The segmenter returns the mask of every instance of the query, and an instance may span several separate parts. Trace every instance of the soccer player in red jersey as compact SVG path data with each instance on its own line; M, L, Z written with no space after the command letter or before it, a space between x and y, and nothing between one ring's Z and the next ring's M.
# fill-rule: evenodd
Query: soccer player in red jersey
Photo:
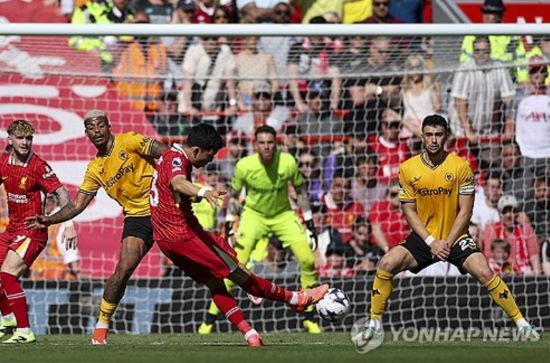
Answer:
M249 346L256 347L263 345L262 339L246 320L235 300L227 290L223 282L225 278L230 279L251 295L284 302L298 312L302 312L309 306L318 302L328 290L327 284L305 291L295 292L284 289L248 271L237 259L235 251L225 239L204 230L192 212L191 205L193 197L204 198L215 207L219 199L226 192L198 187L191 182L192 167L200 168L208 164L223 145L223 139L211 125L199 124L191 129L185 145L175 144L172 148L165 151L158 162L151 187L150 198L154 238L163 253L197 282L207 285L217 306L238 330L242 332Z
M32 151L32 145L34 130L33 126L26 120L15 120L8 128L8 141L12 151L0 156L0 175L6 191L8 200L9 222L7 229L0 236L0 309L3 317L0 326L0 338L13 331L16 322L17 328L11 337L2 343L30 343L36 340L30 328L25 294L18 280L32 264L39 255L46 245L48 237L47 228L27 231L25 219L30 216L43 213L42 193L55 194L58 198L61 205L65 205L69 200L68 193L48 164ZM74 238L67 241L72 249L76 242Z

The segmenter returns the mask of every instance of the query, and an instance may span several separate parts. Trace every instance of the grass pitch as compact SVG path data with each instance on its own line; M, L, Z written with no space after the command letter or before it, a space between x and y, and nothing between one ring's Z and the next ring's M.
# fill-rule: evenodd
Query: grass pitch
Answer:
M310 335L303 333L283 333L281 334L262 334L266 345L263 349L250 349L246 347L241 334L214 334L207 336L200 336L192 334L110 335L108 346L90 346L88 336L51 335L38 337L37 343L30 345L10 346L0 345L0 362L19 363L86 363L90 362L111 363L149 363L194 362L201 363L218 362L222 363L247 362L268 363L272 362L329 363L369 362L382 363L424 363L433 362L456 363L477 362L513 363L547 362L550 355L550 339L544 339L535 343L484 342L480 341L453 343L429 343L417 344L394 342L388 338L380 348L366 354L357 354L347 333L326 333L319 335Z

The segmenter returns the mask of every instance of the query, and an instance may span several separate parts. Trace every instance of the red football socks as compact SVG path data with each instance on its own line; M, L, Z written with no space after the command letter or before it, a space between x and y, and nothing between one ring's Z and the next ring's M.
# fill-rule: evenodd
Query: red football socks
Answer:
M211 290L212 297L214 302L220 311L224 313L229 321L243 334L248 333L252 328L246 320L242 311L237 305L236 301L226 289L225 287L222 287Z
M6 295L16 319L18 328L28 328L30 327L28 315L28 309L26 297L17 277L7 273L1 271L0 275L4 289Z
M275 284L254 274L251 274L247 280L240 286L248 293L255 296L277 301L281 301L289 304L294 293Z

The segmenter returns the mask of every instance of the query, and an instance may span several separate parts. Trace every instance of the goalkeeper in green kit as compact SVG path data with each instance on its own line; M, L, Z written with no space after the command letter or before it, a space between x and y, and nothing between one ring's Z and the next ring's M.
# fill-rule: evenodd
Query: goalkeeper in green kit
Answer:
M317 246L317 239L308 197L304 182L296 161L292 155L276 150L276 132L272 127L265 125L257 128L255 132L256 153L246 157L237 162L231 184L231 192L226 221L227 238L235 239L231 232L234 217L241 208L238 199L242 189L246 189L246 197L236 238L232 243L240 263L246 265L258 241L271 235L275 236L286 248L290 248L300 266L301 272L301 286L305 290L318 286L313 253ZM212 301L206 319L199 328L199 334L210 334L219 311ZM321 333L321 329L315 320L313 305L304 312L303 328L310 333ZM303 214L306 225L305 229L295 211L291 207L288 195L288 186L290 182L297 192L297 203ZM229 290L234 284L227 280ZM251 297L253 302L257 303L257 298Z

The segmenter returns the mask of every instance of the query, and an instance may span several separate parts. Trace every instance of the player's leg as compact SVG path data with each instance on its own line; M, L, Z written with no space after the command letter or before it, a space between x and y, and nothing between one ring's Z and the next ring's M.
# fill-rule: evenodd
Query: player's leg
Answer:
M413 272L417 272L435 262L431 256L429 248L423 240L414 233L411 233L404 242L389 250L382 258L378 264L373 282L371 294L370 319L359 334L353 339L360 339L363 343L371 339L375 338L383 333L382 322L382 317L393 289L393 277L398 273L402 271L409 270Z
M2 316L0 323L0 339L5 337L7 335L11 334L15 331L16 327L16 323L15 316L12 310L11 305L3 288L2 283L0 278L0 312ZM6 258L9 247L9 242L11 238L8 232L3 232L0 236L0 267L1 267Z
M212 278L207 280L206 284L211 293L213 301L219 309L233 325L236 328L243 334L248 345L252 347L259 347L263 345L262 339L255 329L254 330L245 319L243 312L237 305L236 301L228 291L222 279Z
M244 211L241 217L235 243L233 247L237 255L237 259L241 264L246 265L250 258L250 256L258 240L267 235L268 231L267 227L261 217L255 213L248 211ZM212 332L216 320L219 313L219 310L213 300L212 301L207 312L206 319L199 327L198 334L208 334ZM226 288L231 292L235 285L231 280L226 280Z
M290 249L300 266L301 274L300 276L301 286L304 290L310 289L318 285L318 281L316 273L313 253L311 249L305 229L294 211L289 211L281 214L270 221L274 233L279 240L283 243L283 247ZM304 320L302 323L307 332L315 334L321 333L321 329L315 318L314 311L314 307L310 306L304 313Z
M27 300L24 292L20 284L19 279L32 264L42 251L46 245L46 241L36 241L25 235L20 235L14 240L0 269L0 278L2 282L3 290L9 301L17 323L17 328L11 337L3 342L5 344L16 344L31 343L36 341L35 337L30 328Z
M310 306L315 304L324 297L329 288L328 284L321 285L306 291L290 291L259 276L246 269L243 265L239 264L238 266L231 268L231 273L228 278L238 285L249 294L260 297L276 301L280 301L285 303L292 307L295 311L300 313L304 311Z
M537 340L541 337L531 324L529 324L523 316L510 290L505 282L501 279L499 275L493 272L489 265L485 256L478 248L474 240L470 236L466 235L460 238L453 246L449 257L449 261L456 265L463 272L468 272L484 286L495 303L501 307L505 312L514 322L523 334L528 338Z
M106 282L102 300L100 306L98 320L91 340L93 344L106 344L107 335L111 318L114 314L117 307L124 294L127 283L134 271L153 244L153 234L151 222L149 217L127 217L124 222L123 239L118 261L114 272Z

